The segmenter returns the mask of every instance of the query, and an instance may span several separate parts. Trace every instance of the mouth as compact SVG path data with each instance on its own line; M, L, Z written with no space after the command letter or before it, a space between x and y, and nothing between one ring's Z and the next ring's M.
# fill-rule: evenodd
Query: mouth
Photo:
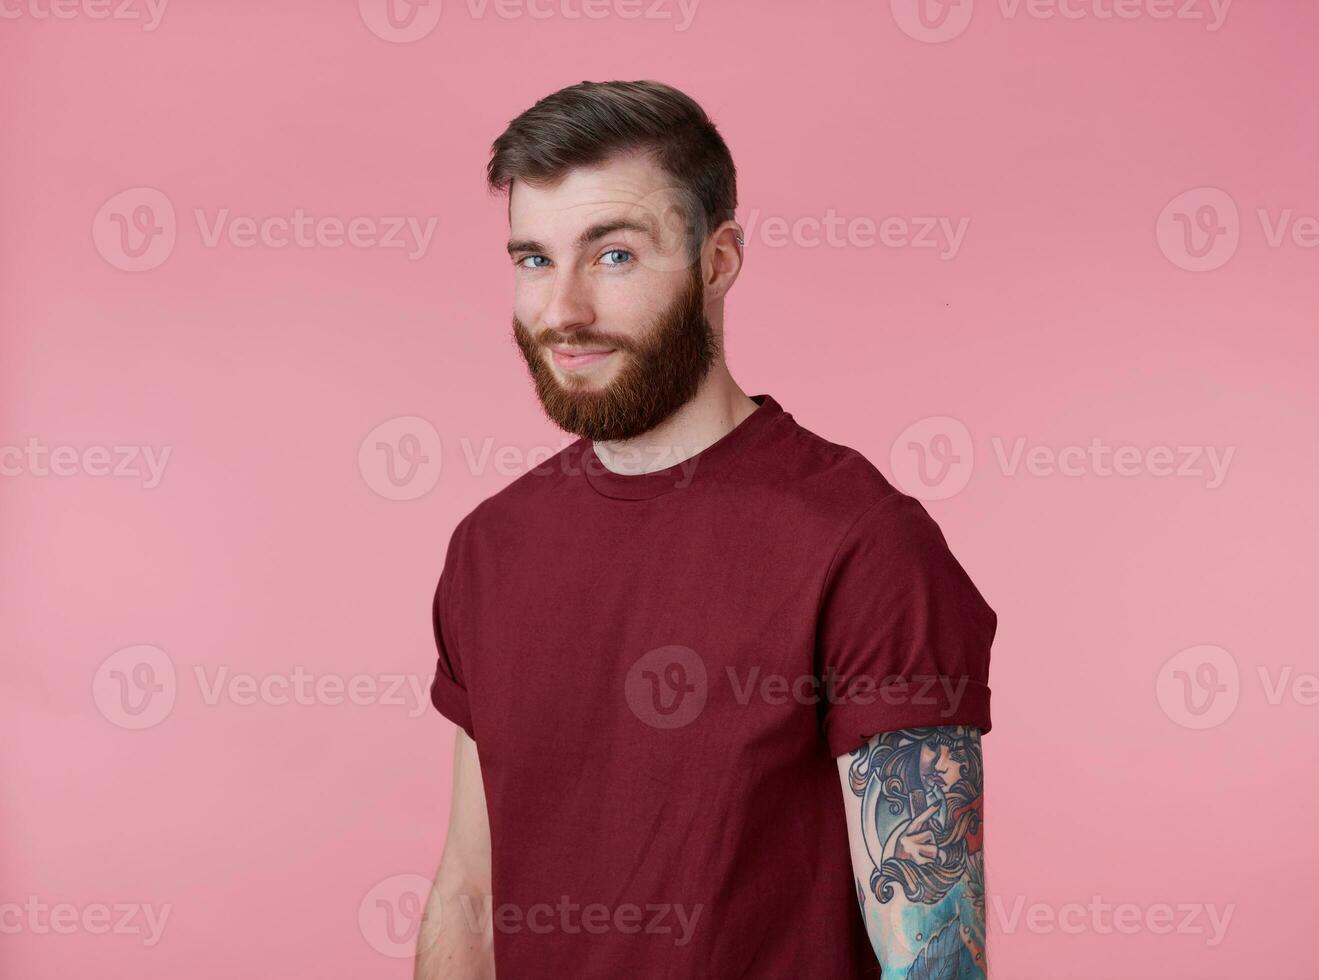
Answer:
M569 372L580 370L599 363L615 353L615 349L609 348L590 348L574 346L556 346L550 348L554 362L559 368Z

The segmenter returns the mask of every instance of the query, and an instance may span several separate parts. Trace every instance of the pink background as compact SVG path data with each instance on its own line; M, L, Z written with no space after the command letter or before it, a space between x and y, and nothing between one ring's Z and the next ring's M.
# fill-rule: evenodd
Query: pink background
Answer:
M1112 0L1072 0L1074 19L984 0L923 32L908 0L818 5L704 0L690 19L629 18L617 2L600 20L574 16L581 0L543 3L543 19L447 0L438 25L411 43L392 42L373 2L172 3L154 30L135 20L43 17L48 0L11 0L0 23L0 446L9 447L0 488L0 622L3 630L0 975L17 978L410 977L410 890L433 873L445 834L452 727L414 694L434 669L428 605L450 529L464 513L564 439L543 420L507 335L511 296L503 202L482 192L488 145L506 121L545 93L583 79L659 77L692 93L714 115L738 162L748 261L728 306L730 363L745 389L771 393L806 426L859 449L913 492L912 441L961 457L927 505L1001 619L992 679L996 725L986 742L993 976L1008 978L1311 978L1319 850L1309 826L1315 805L1314 519L1318 249L1304 245L1318 210L1317 7L1307 0L1237 2L1221 22L1158 18L1159 0L1104 18ZM203 233L221 209L260 220L300 209L313 216L437 218L429 249L205 245ZM1125 476L1010 465L1016 441L1028 447L1235 447L1225 477L1163 475L1156 460ZM827 217L967 220L958 250L779 237L765 221ZM116 219L159 197L112 197L149 187L173 205L175 242L155 268L129 272L115 264ZM58 474L15 454L33 438L42 447L171 447L163 477L100 475L95 454ZM275 682L299 668L314 676L379 686L355 703L207 694L217 671ZM171 907L163 934L53 928L24 904ZM116 699L122 670L160 686L147 728ZM1178 243L1186 220L1228 230L1202 265ZM379 441L426 460L397 488ZM1135 909L1133 927L1085 909L1094 899ZM1271 243L1267 231L1289 208L1299 237ZM1206 909L1231 918L1216 938Z

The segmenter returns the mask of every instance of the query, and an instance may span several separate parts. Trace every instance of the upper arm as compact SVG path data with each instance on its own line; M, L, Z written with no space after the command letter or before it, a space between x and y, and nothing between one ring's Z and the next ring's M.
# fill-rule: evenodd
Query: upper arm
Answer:
M998 619L949 548L939 528L917 500L896 494L872 506L848 531L827 572L820 599L817 667L845 696L827 699L821 722L832 755L841 756L879 732L927 726L968 726L987 732L990 728L989 659Z
M490 890L491 862L491 846L488 814L476 743L462 729L455 732L452 793L449 824L441 865L441 873L449 872L461 876L469 886L488 895Z
M837 757L859 902L870 938L888 980L932 980L936 977L982 980L986 974L983 839L983 771L979 730L960 725L909 729L878 734L856 750Z

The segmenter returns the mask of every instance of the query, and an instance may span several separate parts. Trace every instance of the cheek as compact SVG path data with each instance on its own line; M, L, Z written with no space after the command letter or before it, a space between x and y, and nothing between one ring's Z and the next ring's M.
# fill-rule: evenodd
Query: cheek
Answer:
M534 331L537 327L537 323L544 305L539 295L540 291L535 286L520 282L515 286L513 300L513 313L521 323L529 329Z
M625 283L608 284L613 288L599 290L593 302L597 325L613 335L638 340L650 335L659 318L668 312L677 298L667 283L643 280L634 276Z

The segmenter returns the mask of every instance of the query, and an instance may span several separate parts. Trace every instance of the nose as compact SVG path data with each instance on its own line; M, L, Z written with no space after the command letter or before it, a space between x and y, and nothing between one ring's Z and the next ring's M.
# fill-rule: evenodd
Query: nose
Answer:
M563 334L568 334L594 323L594 310L589 288L574 270L568 269L556 275L550 289L550 295L540 317L542 327Z

